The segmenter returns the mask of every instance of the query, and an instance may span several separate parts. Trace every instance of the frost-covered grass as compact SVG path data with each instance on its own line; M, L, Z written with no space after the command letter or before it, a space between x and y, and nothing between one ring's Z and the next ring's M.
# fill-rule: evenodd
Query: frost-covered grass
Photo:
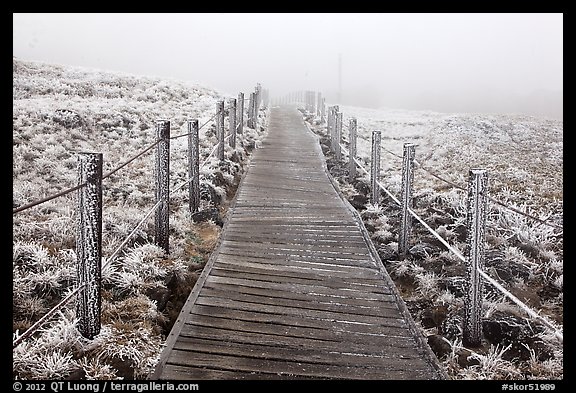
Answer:
M103 152L105 175L156 141L155 121L159 119L171 120L171 136L187 134L187 119L198 118L200 127L200 152L201 162L217 143L213 118L218 100L226 100L232 96L184 81L144 77L13 59L13 208L19 207L77 185L77 152ZM34 335L14 349L13 376L18 379L115 379L146 378L157 362L166 334L219 236L220 227L213 222L194 223L188 210L188 187L176 188L187 181L187 137L180 137L170 141L170 254L154 245L153 215L141 226L123 249L102 271L103 300L102 307L102 331L94 340L87 340L76 331L75 301L63 308ZM13 338L19 336L71 291L76 283L76 193L73 192L13 215ZM105 263L155 203L154 176L154 148L103 181L103 257ZM263 136L266 127L255 129L244 126L244 133L237 138L237 147L234 151L226 144L226 161L221 163L215 158L209 159L201 170L201 209L217 207L223 215L251 150ZM261 124L266 121L266 111L261 111Z
M484 270L513 294L560 329L563 321L563 121L512 114L485 115L468 113L445 113L339 106L343 116L343 140L347 145L349 118L356 117L358 126L357 157L369 172L370 166L371 132L380 129L382 144L380 182L400 200L403 143L416 143L416 166L413 185L414 211L463 256L467 253L466 222L468 172L474 167L488 170L488 196L505 205L555 225L548 226L489 200L486 234L486 263ZM400 258L397 252L400 214L398 206L382 191L382 203L376 207L368 203L360 208L361 214L384 263L425 335L439 334L452 343L452 354L439 356L449 376L456 379L563 379L563 347L546 327L533 319L488 283L484 284L485 295L484 310L485 335L482 348L463 348L461 343L465 265L414 219L407 258ZM366 185L370 184L369 176L360 171L356 183L348 183L347 165L337 164L325 145L328 167L346 196L366 195ZM326 135L326 126L314 118L310 127L322 137ZM518 341L502 338L495 327L509 329ZM463 361L464 350L471 357ZM432 176L431 172L454 185Z

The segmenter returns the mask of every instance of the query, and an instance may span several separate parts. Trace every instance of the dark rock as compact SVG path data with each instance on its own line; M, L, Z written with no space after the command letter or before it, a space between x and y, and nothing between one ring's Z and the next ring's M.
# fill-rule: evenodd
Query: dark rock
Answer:
M473 366L477 366L481 364L479 359L472 356L471 357L472 353L469 349L462 348L456 352L457 358L458 363L461 368L465 368Z
M243 158L241 153L238 152L240 151L234 151L231 156L230 159L232 161L236 163L240 163L241 162Z
M558 297L562 291L558 288L554 286L550 283L547 283L543 288L537 291L538 296L543 300L550 300Z
M523 252L530 258L534 259L538 259L540 256L540 251L538 247L534 244L529 242L525 243L519 243L518 248Z
M450 343L446 338L441 335L429 335L427 339L428 344L439 360L445 357L452 351L452 347Z
M366 209L366 204L368 203L368 199L366 196L359 194L355 194L357 195L353 195L350 197L348 199L352 206L357 210L362 210Z
M53 115L52 120L58 124L66 128L81 128L84 124L84 120L80 116L80 115L73 111L66 109L57 109Z
M361 180L356 180L353 185L360 195L361 194L367 196L371 193L371 189L370 186L363 181Z
M84 380L86 379L86 375L85 371L81 368L73 371L63 380L69 380L71 381L76 380Z
M430 256L433 252L437 251L437 248L428 243L418 243L409 249L409 254L417 258L424 259Z
M431 328L436 327L440 329L443 323L447 316L448 311L448 307L444 305L436 305L423 310L421 317L421 323L424 328Z
M373 225L368 223L364 223L364 225L367 231L371 233L374 233L376 231L376 227Z
M447 315L446 319L442 322L440 328L437 329L443 336L451 340L454 340L462 337L462 312L452 312Z
M465 278L461 277L453 276L455 277L444 277L439 280L439 286L441 290L447 290L453 294L457 297L463 297L465 293L467 285Z
M384 244L380 246L379 246L377 250L379 256L382 261L386 261L390 260L397 259L398 255L397 250L396 250L392 247L390 245Z
M208 201L217 206L221 204L222 200L221 196L212 185L209 184L201 181L200 186L200 196L202 200L204 200Z
M505 347L510 346L508 350L502 355L502 358L509 361L518 360L525 361L530 359L532 349L538 359L550 359L553 355L553 351L539 338L529 322L523 318L501 312L495 312L490 319L483 320L482 325L484 337L493 345L499 345Z
M205 222L211 220L216 224L222 227L223 225L223 221L221 217L218 209L213 207L208 209L197 212L192 214L192 220L196 223Z
M156 302L158 311L163 311L165 308L171 293L169 289L165 287L161 286L157 286L152 288L148 288L145 293L147 297Z

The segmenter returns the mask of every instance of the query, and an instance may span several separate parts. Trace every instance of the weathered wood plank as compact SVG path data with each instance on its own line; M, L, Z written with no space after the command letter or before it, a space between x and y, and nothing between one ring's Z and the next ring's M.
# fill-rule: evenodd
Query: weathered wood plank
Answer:
M295 291L305 293L313 293L331 295L337 295L344 298L348 297L356 299L363 299L384 301L391 292L385 288L376 288L375 290L353 289L345 287L345 285L337 283L331 284L328 278L326 281L329 284L319 285L296 283L288 282L268 281L261 279L241 277L220 276L214 273L207 278L207 283L222 283L234 285L281 290L286 292ZM340 289L337 291L334 289ZM338 286L341 288L336 288Z

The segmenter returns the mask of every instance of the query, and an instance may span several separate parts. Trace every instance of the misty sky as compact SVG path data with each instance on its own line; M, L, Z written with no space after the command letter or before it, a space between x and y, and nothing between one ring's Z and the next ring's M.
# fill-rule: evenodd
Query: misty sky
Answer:
M339 56L341 60L341 104L406 109L427 109L448 112L525 112L561 118L563 101L563 14L559 13L340 13L269 13L225 14L219 13L67 14L13 14L13 54L17 58L193 81L226 93L250 92L258 81L274 95L301 89L321 91L334 103L339 87Z

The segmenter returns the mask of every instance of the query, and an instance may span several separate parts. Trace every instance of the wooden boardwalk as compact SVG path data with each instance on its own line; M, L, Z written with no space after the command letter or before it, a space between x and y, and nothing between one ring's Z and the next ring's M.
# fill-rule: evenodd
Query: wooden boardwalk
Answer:
M269 132L260 149L254 152L248 171L241 184L222 233L220 243L205 267L170 334L153 378L173 380L192 379L439 379L444 376L435 357L420 335L376 253L358 216L334 188L327 174L317 139L307 128L300 113L293 107L271 108Z

